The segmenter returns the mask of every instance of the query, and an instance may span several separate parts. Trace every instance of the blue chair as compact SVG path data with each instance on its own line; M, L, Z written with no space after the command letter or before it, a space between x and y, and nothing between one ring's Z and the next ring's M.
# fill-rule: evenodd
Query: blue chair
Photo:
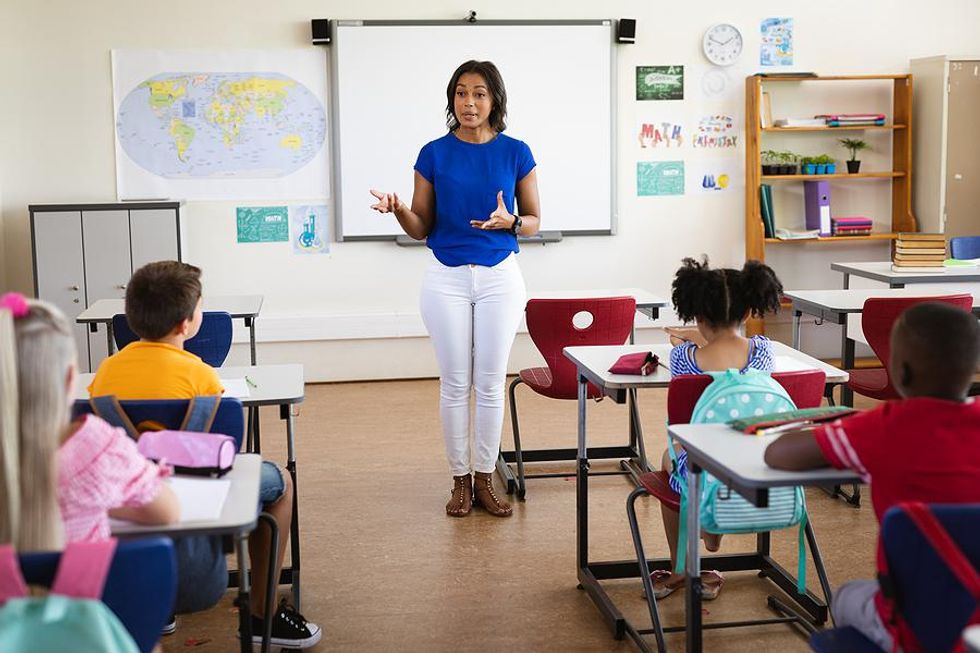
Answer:
M160 638L161 631L172 613L176 590L176 565L172 543L168 538L155 537L118 542L101 599L127 629L143 653L150 653ZM51 586L60 558L60 552L19 553L20 564L27 584Z
M973 259L980 258L980 236L965 236L950 238L950 256L954 259Z
M204 312L200 330L195 336L184 343L185 350L195 354L212 367L220 367L226 359L231 347L233 330L231 315L225 311ZM131 330L124 314L115 314L112 321L113 335L116 348L120 350L130 343L140 338Z

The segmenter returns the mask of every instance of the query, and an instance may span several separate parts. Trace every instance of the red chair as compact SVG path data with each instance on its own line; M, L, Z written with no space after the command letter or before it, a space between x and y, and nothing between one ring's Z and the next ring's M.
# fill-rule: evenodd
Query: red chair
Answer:
M507 492L511 493L516 489L519 499L526 496L525 478L562 477L568 474L525 474L524 462L549 462L576 459L576 448L554 449L522 450L515 392L516 386L522 383L538 394L555 399L578 400L578 388L575 365L561 353L566 346L621 345L626 342L632 330L636 307L635 298L625 296L621 297L570 299L531 299L526 306L526 321L529 335L548 366L523 369L509 387L510 408L515 447L514 451L500 451L497 468L507 483ZM573 322L573 317L582 312L592 315L592 323L580 329ZM588 398L598 398L602 396L598 387L588 384ZM517 467L516 481L510 466L512 461Z
M882 364L881 368L847 370L849 377L847 387L854 392L878 400L898 399L899 395L893 385L887 369L890 359L890 334L894 323L905 310L916 304L924 302L945 302L961 308L968 312L972 310L973 300L971 294L957 294L943 296L894 298L870 298L865 301L862 314L862 326L865 338Z

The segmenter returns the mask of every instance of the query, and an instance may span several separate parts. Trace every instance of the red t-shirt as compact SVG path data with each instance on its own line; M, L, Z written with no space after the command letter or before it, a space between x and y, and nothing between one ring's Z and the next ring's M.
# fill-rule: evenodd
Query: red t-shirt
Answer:
M870 486L872 503L879 525L886 511L897 503L911 501L930 503L980 503L980 402L962 403L927 397L919 397L896 401L889 401L874 409L829 424L815 430L816 441L827 461L836 468L856 470ZM879 568L883 568L883 550L879 539L877 552Z

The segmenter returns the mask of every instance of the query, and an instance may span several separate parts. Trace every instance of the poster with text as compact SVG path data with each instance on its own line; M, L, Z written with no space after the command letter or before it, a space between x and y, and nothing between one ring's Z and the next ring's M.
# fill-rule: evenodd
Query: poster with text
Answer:
M793 18L764 18L760 25L761 38L760 49L760 65L765 66L793 66L794 49L793 40Z
M654 118L652 119L639 121L637 128L637 138L641 149L663 150L678 149L687 142L687 133L679 119L668 119Z
M701 117L693 137L693 148L721 150L736 148L738 144L738 129L734 117L726 114L714 114Z
M685 191L685 165L683 161L658 161L654 162L637 162L637 195L641 197L683 195Z
M274 206L272 207L237 207L236 214L237 236L237 243L243 243L287 242L289 238L288 233L288 212L286 206Z
M684 100L684 68L681 64L672 66L636 66L636 100Z
M290 237L294 254L324 254L329 253L329 240L327 236L328 214L328 207L324 205L300 205L289 207L289 215Z

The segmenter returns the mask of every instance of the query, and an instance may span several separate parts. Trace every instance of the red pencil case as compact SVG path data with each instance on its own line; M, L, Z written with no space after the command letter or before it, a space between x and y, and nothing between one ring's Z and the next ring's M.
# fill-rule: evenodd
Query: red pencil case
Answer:
M615 374L630 375L648 375L654 372L659 363L658 356L650 352L638 352L621 356L608 371Z

